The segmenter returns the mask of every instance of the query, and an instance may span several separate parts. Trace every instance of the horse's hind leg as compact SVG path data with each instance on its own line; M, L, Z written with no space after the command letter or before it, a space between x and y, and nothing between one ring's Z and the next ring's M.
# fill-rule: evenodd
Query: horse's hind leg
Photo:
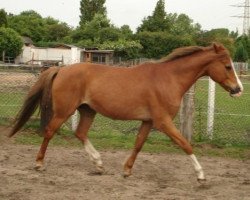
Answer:
M96 114L96 112L86 105L83 105L79 107L78 110L80 113L80 121L76 131L76 136L79 140L83 142L85 150L89 156L90 160L95 164L99 173L103 173L104 169L103 168L102 161L99 153L93 146L89 140L87 136L88 131L91 126L92 123Z
M137 135L137 136L134 148L132 153L128 159L127 160L124 166L124 176L126 177L131 175L131 171L136 158L142 147L144 143L147 138L150 131L152 127L152 122L150 121L146 121L142 122L139 132Z
M43 165L44 158L47 147L49 143L49 142L55 133L58 128L62 125L65 120L65 118L61 118L54 115L49 123L45 129L44 136L44 138L36 159L36 169L38 169L42 167Z

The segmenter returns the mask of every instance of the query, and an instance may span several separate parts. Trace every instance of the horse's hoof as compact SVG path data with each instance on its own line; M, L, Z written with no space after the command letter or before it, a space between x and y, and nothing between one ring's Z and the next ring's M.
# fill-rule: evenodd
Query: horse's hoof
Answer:
M197 181L201 184L205 184L206 183L206 179L205 178L203 179L198 178Z
M97 173L101 175L105 173L105 170L103 166L96 166L97 172Z
M42 162L37 162L35 167L34 168L35 170L40 171L45 171L45 167L44 167Z
M210 184L208 184L210 183L205 180L207 179L199 179L198 177L197 181L198 179L199 184L198 188L203 189L210 189L212 185Z
M125 170L123 174L123 177L126 178L132 175L131 170Z

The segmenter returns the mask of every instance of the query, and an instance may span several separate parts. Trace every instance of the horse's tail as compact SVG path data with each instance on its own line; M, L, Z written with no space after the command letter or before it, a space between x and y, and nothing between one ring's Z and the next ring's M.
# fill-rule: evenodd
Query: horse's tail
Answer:
M30 118L35 111L39 106L40 103L41 115L41 127L43 131L45 127L50 119L52 115L52 101L51 90L53 81L59 70L59 68L57 67L52 67L41 74L37 82L33 85L28 94L24 103L17 116L15 120L14 125L9 135L9 137L13 136L15 133L19 131Z

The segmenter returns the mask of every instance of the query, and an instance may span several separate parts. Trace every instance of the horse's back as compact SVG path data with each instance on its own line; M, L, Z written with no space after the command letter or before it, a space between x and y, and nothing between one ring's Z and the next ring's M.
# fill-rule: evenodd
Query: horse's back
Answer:
M146 99L150 83L145 72L145 75L136 68L129 68L115 67L95 64L83 63L79 63L61 69L58 74L54 82L53 87L54 94L53 95L54 100L58 102L62 102L64 109L68 109L70 107L77 107L82 104L86 104L98 112L112 118L126 119L133 118L135 119L140 118L148 118L148 111L146 107Z

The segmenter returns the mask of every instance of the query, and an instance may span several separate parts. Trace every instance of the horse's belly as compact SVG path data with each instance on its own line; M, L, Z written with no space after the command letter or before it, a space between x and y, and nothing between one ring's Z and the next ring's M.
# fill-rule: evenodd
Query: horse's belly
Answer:
M89 106L97 112L103 115L113 119L126 120L150 120L151 118L149 111L146 107L142 106L138 106L122 104L114 104L116 103L104 104L90 103Z
M129 82L125 84L120 80L115 79L104 81L101 77L89 84L87 89L85 91L83 101L87 104L93 109L97 112L101 114L114 119L129 120L134 120L132 119L141 120L146 120L150 119L150 113L147 104L147 100L148 96L145 91L147 91L143 85L144 84L134 83L132 84Z

